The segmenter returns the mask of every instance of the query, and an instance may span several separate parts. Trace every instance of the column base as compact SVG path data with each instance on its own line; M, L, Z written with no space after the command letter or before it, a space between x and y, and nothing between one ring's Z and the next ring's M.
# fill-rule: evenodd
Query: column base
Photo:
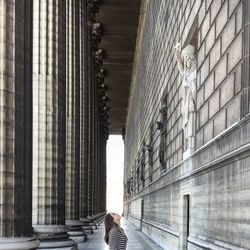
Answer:
M77 243L84 242L87 240L87 236L84 232L83 227L82 229L83 224L84 223L78 220L66 220L65 223L70 229L71 230L67 233L71 236L69 238L73 240Z
M11 238L5 237L0 237L0 250L31 250L35 249L39 246L40 242L36 238L32 237L28 238L16 237Z
M94 228L92 229L97 229L98 228L97 225L96 221L97 215L95 214L96 215L88 216L87 215L87 220L88 218L91 222L88 224Z
M93 234L94 231L93 230L92 226L90 226L91 221L89 219L85 218L80 218L80 221L83 223L82 228L84 231L85 232L87 232Z
M68 233L69 229L67 226L63 225L33 225L34 234L35 234L40 241L40 245L37 249L49 250L51 249L70 250L77 250L77 245L73 240L69 239L69 235Z

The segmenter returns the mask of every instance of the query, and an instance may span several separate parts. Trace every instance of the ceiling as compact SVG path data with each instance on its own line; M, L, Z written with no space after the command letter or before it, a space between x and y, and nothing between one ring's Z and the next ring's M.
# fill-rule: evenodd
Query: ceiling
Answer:
M129 92L130 88L132 71L138 24L140 8L140 0L103 0L103 2L100 6L100 10L96 17L97 21L102 23L104 27L104 30L101 42L98 47L104 50L104 61L103 63L105 71L105 83L107 86L107 90L106 95L108 98L109 129L111 134L122 134L122 129L125 128L128 105Z

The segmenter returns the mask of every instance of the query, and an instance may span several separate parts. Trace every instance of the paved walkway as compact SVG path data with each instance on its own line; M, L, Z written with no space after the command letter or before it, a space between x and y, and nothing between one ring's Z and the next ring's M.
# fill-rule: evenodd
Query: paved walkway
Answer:
M130 223L128 221L124 221L123 223L125 232L127 234L128 240L127 250L162 250L162 248L160 247L146 236L146 235L137 229ZM104 228L103 223L98 229L94 230L94 234L88 234L88 239L86 242L78 244L78 249L81 250L85 249L90 250L108 250L108 247L104 241L103 237L104 235Z

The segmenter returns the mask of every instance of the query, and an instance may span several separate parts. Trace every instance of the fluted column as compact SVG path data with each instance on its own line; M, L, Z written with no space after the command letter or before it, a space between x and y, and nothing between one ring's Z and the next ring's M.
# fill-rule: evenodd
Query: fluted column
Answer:
M88 155L88 199L87 197L88 203L88 216L92 216L92 208L93 210L92 203L93 188L92 184L93 178L92 180L93 174L93 164L92 166L93 160L93 140L92 142L93 134L93 78L94 80L93 64L91 56L92 50L92 46L91 39L89 36L88 40L88 44L89 44L88 48L90 52L90 54L88 58L88 65L89 63L88 72L88 81L89 87L88 96L89 94L88 103L89 108L88 113L88 142L87 140L88 146L87 145Z
M90 119L90 85L91 81L90 72L90 59L92 52L89 46L89 28L87 24L87 1L82 1L81 9L82 13L82 19L81 38L81 49L82 53L81 60L81 86L80 84L81 92L80 90L81 96L81 109L80 113L81 115L80 124L81 122L80 129L81 138L80 145L80 155L81 153L80 162L80 219L83 223L83 227L84 231L93 233L93 229L90 225L91 220L88 218L89 212L89 200L90 194L89 185L91 184L90 173L90 147L91 145L89 140L90 136L91 129L89 125Z
M97 182L96 184L97 176L97 152L97 135L96 137L97 129L97 125L99 117L97 115L97 92L96 83L96 79L94 76L93 81L93 102L92 100L93 115L92 120L93 118L92 125L93 132L92 137L92 165L92 191L93 189L92 196L92 215L95 216L96 214L96 198Z
M35 240L32 235L32 156L32 109L31 102L32 94L31 90L32 84L31 63L31 28L32 2L28 0L12 1L14 0L0 0L0 101L0 107L1 111L0 116L0 249L17 249L21 250L28 249L34 249L39 245L39 241Z
M88 134L89 128L88 124L89 118L88 116L89 112L89 108L88 104L89 98L88 90L89 92L88 69L88 58L89 54L88 47L88 37L87 32L88 34L87 21L87 9L86 2L84 1L81 8L83 14L82 17L82 21L83 23L81 31L82 39L82 45L81 43L83 49L81 59L81 74L82 78L81 85L81 113L80 111L81 117L81 141L80 150L81 154L80 171L80 218L83 219L87 217L88 213Z
M81 81L80 72L80 57L82 53L80 49L80 34L82 26L80 20L82 14L81 11L81 1L77 0L68 0L67 3L66 31L67 35L66 48L66 122L66 180L65 203L65 215L66 223L71 229L69 233L71 237L70 238L77 242L85 241L86 236L83 232L82 227L83 223L79 219L79 206L80 162L80 79Z
M41 241L40 248L46 248L51 249L59 247L63 247L63 249L74 249L74 242L68 238L68 227L65 226L65 136L66 132L65 107L65 41L66 34L65 25L66 10L65 1L55 0L44 1L40 0L35 0L34 5L33 32L33 133L33 222L34 232Z

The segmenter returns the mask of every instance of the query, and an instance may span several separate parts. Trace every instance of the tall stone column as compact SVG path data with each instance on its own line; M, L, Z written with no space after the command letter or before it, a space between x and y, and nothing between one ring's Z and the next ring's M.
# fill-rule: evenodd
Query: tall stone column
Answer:
M79 200L80 168L80 79L80 56L82 56L82 52L80 49L81 36L80 34L82 26L81 19L82 14L81 9L81 1L77 0L68 0L67 3L66 31L67 35L66 48L66 180L65 203L65 213L66 225L70 227L70 238L77 242L81 242L85 240L86 236L83 232L82 225L84 224L79 219Z
M98 158L97 151L97 125L99 117L97 115L97 95L96 80L94 76L93 80L92 85L93 83L93 95L92 108L93 112L92 121L92 126L93 132L91 140L92 140L92 165L91 163L92 169L92 216L95 216L96 214L96 193L97 187L96 182L98 174L97 171L97 156Z
M91 74L90 76L91 60L90 62L92 52L90 49L90 45L89 28L87 24L87 2L83 0L82 5L82 19L83 25L81 30L82 34L82 45L81 70L82 81L81 82L81 127L81 143L80 150L81 154L80 173L80 220L84 223L83 227L84 231L89 231L93 234L93 228L89 225L90 221L88 218L89 213L89 200L90 194L89 185L91 184L90 173L90 138L91 129L89 124L90 122L90 88L90 84Z
M88 32L87 21L87 9L86 2L83 2L82 7L82 14L83 12L82 19L83 25L81 30L82 40L81 72L81 78L82 76L81 85L81 92L80 90L81 95L80 100L81 98L81 127L80 125L81 133L81 141L80 150L81 154L80 171L80 218L82 219L87 217L88 213L88 200L87 202L88 196L88 127L89 129L88 122L89 118L88 117L89 112L88 101L89 97L88 90L89 92L88 75L88 57L89 53L88 48L88 41L87 36Z
M33 224L34 232L41 241L40 248L52 249L54 248L75 249L75 243L68 238L68 234L69 228L65 226L65 137L66 133L65 102L65 71L65 45L66 29L65 25L66 15L66 5L65 1L55 0L44 1L34 0L33 35Z
M89 130L88 137L88 147L87 145L88 151L88 200L88 216L92 216L92 209L93 209L92 205L93 187L92 185L93 179L92 180L93 174L93 140L92 142L93 134L93 78L94 80L93 64L91 56L91 52L88 58L88 65L89 63L88 72L88 81L89 87L88 96L89 94L88 103L89 108L88 113L88 132ZM88 47L89 51L92 52L92 46L91 39L89 36L88 42L89 46Z
M32 2L28 0L12 1L14 0L0 0L0 101L0 195L0 250L17 249L21 250L34 249L39 245L39 241L32 237L32 163L32 110L31 101L32 95L31 52L31 30Z

